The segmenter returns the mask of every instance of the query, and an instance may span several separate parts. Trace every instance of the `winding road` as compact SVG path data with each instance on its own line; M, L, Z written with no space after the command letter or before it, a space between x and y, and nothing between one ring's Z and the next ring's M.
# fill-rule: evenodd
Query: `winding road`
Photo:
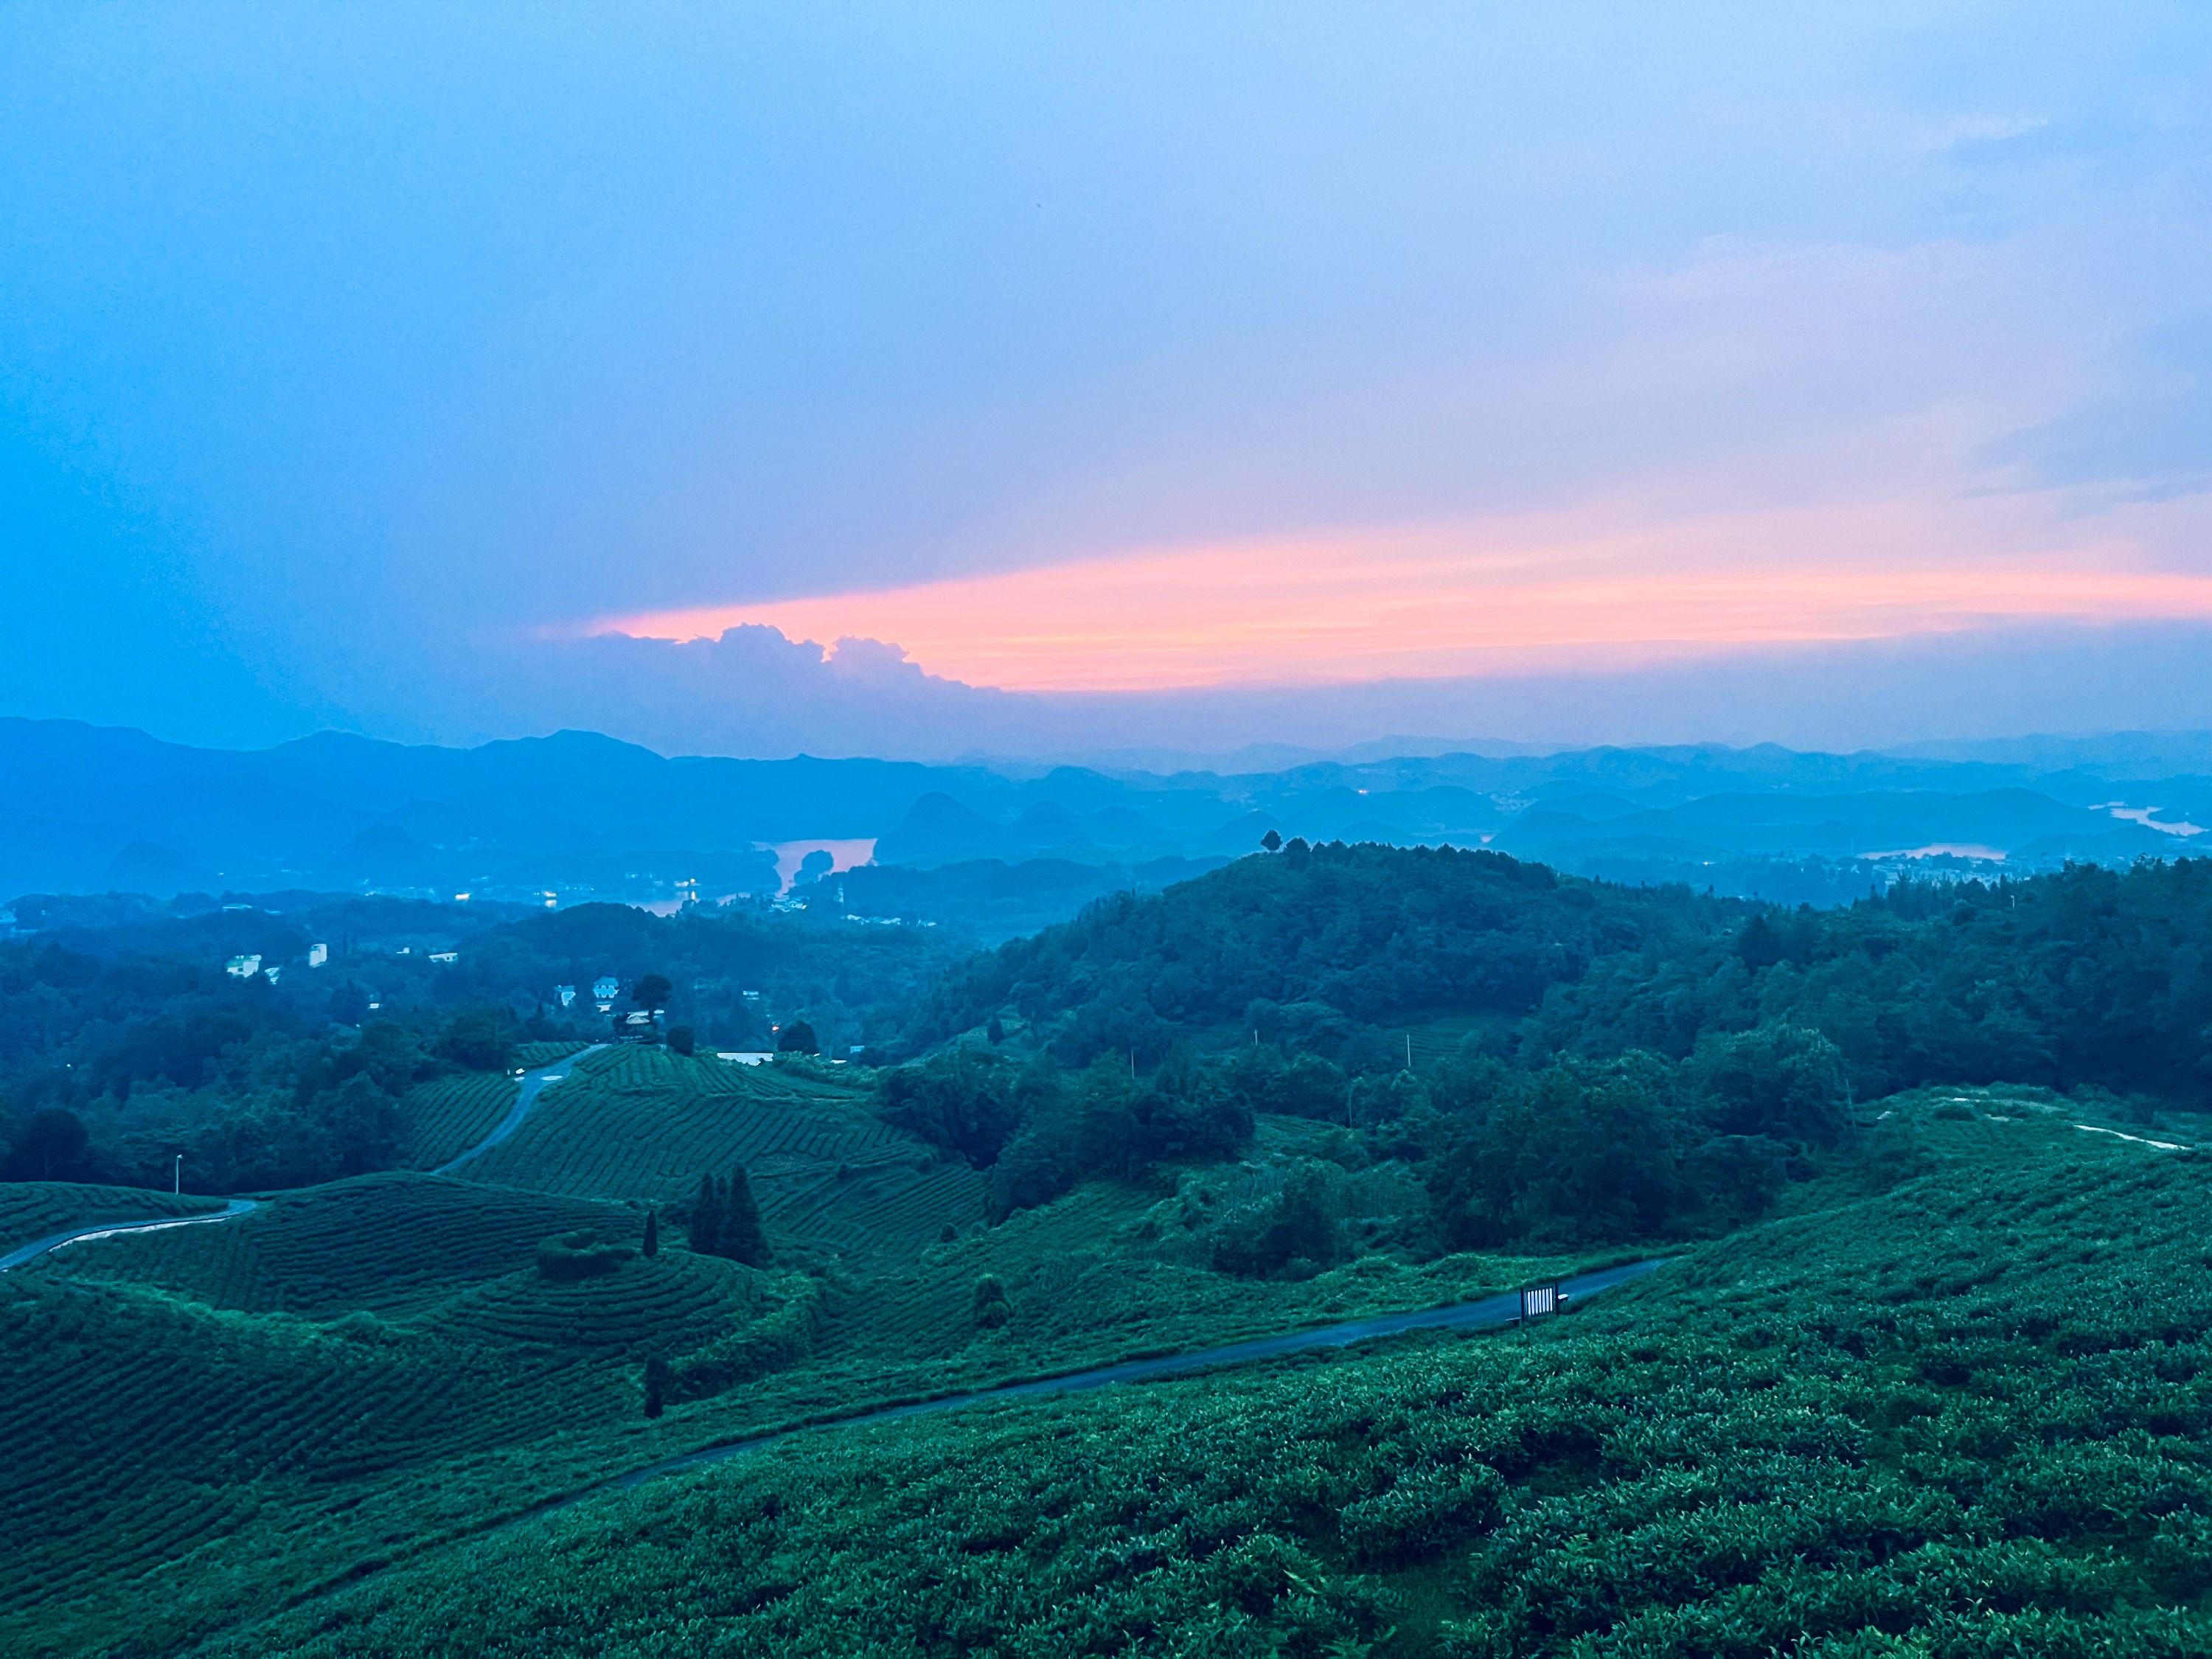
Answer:
M195 1215L160 1217L137 1221L106 1222L85 1225L39 1239L0 1256L0 1272L9 1271L52 1250L78 1242L125 1234L227 1221L245 1215L259 1206L257 1200L232 1198L222 1211Z
M484 1139L429 1172L437 1175L450 1175L467 1163L508 1139L522 1123L543 1090L568 1078L574 1063L611 1045L593 1044L550 1065L524 1073L518 1097L507 1114Z
M232 1198L223 1210L198 1215L160 1217L137 1221L106 1222L84 1225L33 1241L0 1256L0 1273L10 1270L52 1251L76 1243L125 1234L227 1221L243 1216L258 1207L258 1200ZM555 1063L524 1073L516 1102L506 1115L485 1139L431 1172L447 1175L513 1135L544 1089L567 1078L574 1062L610 1045L597 1043Z
M1133 1360L1062 1375L906 1404L725 1443L652 1463L539 1506L531 1516L545 1516L607 1492L633 1488L660 1477L720 1462L807 1432L857 1428L957 1410L983 1403L1085 1390L1194 1370L1229 1366L1316 1348L1340 1347L1411 1331L1431 1329L1479 1329L1511 1324L1520 1315L1518 1291L1472 1302L1382 1316L1206 1348L1182 1354ZM1656 1272L1674 1259L1663 1256L1621 1265L1560 1280L1561 1294L1577 1302Z

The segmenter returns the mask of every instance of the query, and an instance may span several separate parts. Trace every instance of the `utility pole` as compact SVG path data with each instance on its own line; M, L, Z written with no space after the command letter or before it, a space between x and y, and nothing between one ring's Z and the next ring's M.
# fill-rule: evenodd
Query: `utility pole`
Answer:
M1405 1034L1406 1056L1406 1069L1410 1073L1413 1068L1413 1057L1411 1047L1410 1031Z
M174 1164L173 1170L173 1195L180 1195L181 1167L182 1153L175 1154Z

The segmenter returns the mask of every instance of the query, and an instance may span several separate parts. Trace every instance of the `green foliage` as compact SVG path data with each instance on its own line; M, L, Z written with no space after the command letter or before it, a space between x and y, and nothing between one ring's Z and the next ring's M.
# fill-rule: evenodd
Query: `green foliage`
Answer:
M805 1020L794 1020L785 1025L778 1035L777 1049L783 1053L806 1054L819 1054L819 1044L813 1026Z
M689 1244L694 1253L708 1255L720 1255L723 1206L719 1179L711 1173L702 1176L691 1205L688 1224Z
M976 1279L972 1295L971 1316L974 1327L980 1330L994 1330L1004 1327L1012 1319L1012 1310L1003 1283L994 1275L986 1273Z
M648 1357L645 1364L642 1387L642 1411L645 1417L655 1419L663 1414L669 1386L669 1370L665 1360L658 1356Z
M648 1258L657 1255L659 1251L659 1227L657 1209L647 1212L641 1250L642 1255Z
M570 1283L584 1279L611 1276L638 1254L631 1247L602 1238L593 1231L583 1231L546 1238L536 1249L536 1267L540 1278L556 1283Z
M2125 872L2085 865L2018 882L1936 888L1905 884L1843 910L1754 916L1732 938L1682 939L1666 952L1623 953L1595 962L1587 974L1550 992L1527 1037L1537 1051L1608 1054L1640 1047L1675 1057L1690 1055L1708 1036L1782 1023L1820 1031L1839 1048L1858 1097L1870 1098L1925 1083L2013 1081L2075 1088L2087 1083L2199 1103L2212 1099L2212 1070L2200 1035L2212 1018L2212 978L2202 971L2202 941L2212 929L2212 859L2142 863Z
M509 1069L520 1022L505 1009L479 1008L465 1010L449 1019L435 1047L439 1057L468 1071L504 1073Z
M886 1122L964 1158L979 1169L995 1163L1013 1130L1058 1084L1050 1066L1036 1060L1027 1064L998 1048L967 1042L952 1044L922 1061L886 1069L877 1077L878 1113Z
M1317 1005L1366 1024L1444 1006L1533 1010L1548 986L1571 981L1604 953L1662 948L1729 927L1747 907L1671 890L1649 891L1560 880L1551 870L1492 853L1335 844L1310 850L1294 840L1280 857L1251 857L1152 897L1124 895L1091 906L1077 921L1006 945L942 976L919 1010L914 1037L931 1042L979 1024L1009 1004L1031 1022L1058 1021L1054 1050L1074 1065L1110 1050L1157 1062L1179 1034L1213 1027L1249 1028L1252 1006Z
M50 1182L58 1176L65 1178L79 1167L90 1138L84 1124L74 1113L54 1106L36 1110L10 1134L4 1167L9 1179Z
M728 1177L702 1176L691 1204L689 1227L691 1249L698 1254L717 1255L752 1267L766 1267L771 1254L762 1224L759 1211L745 1170L740 1165Z
M696 1047L696 1036L691 1027L685 1025L676 1025L669 1030L666 1036L667 1048L675 1054L689 1057L694 1054Z

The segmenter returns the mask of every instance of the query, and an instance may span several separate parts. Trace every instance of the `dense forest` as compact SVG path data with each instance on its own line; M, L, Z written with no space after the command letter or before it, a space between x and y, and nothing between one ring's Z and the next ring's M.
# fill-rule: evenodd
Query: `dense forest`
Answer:
M995 1214L1045 1203L1082 1182L1235 1154L1263 1116L1309 1118L1342 1126L1339 1139L1216 1238L1215 1260L1273 1273L1328 1266L1358 1242L1344 1226L1359 1173L1387 1164L1420 1181L1431 1201L1395 1242L1419 1249L1581 1244L1722 1232L1765 1212L1790 1179L1810 1176L1863 1116L1861 1103L1920 1083L2006 1083L2097 1096L2145 1122L2163 1109L2201 1109L2212 1091L2211 861L2143 865L2124 873L2091 866L2000 885L1905 886L1825 914L1582 882L1492 854L1293 845L1151 898L1109 901L1072 923L967 963L937 981L917 1015L920 1036L969 1024L969 1033L883 1075L880 1108L890 1121L986 1168ZM1449 1052L1415 1066L1408 1028L1468 1012L1482 1014Z
M1854 1094L1872 1097L1922 1082L2009 1080L2071 1088L2087 1084L2196 1103L2212 1095L2212 860L2146 862L2125 872L2087 865L2012 883L1899 885L1839 909L1783 911L1752 902L1584 881L1488 852L1293 843L1152 897L1107 900L1066 924L975 958L938 979L917 1011L911 1038L921 1045L1001 1016L1039 1027L1060 1061L1078 1066L1108 1051L1156 1065L1178 1041L1217 1047L1256 1036L1370 1073L1401 1063L1397 1033L1450 1014L1488 1014L1477 1045L1522 1066L1566 1055L1608 1058L1638 1050L1683 1060L1707 1036L1784 1023L1819 1031L1844 1052Z

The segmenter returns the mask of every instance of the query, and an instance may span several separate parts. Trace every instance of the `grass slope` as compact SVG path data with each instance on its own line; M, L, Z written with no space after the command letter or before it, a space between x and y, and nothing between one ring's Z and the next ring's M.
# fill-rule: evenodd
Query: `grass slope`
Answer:
M1869 1161L1904 1176L1894 1188L1756 1227L1566 1319L1518 1336L1413 1340L1379 1351L785 1442L757 1455L449 1549L210 1644L207 1654L611 1656L717 1652L1715 1655L2199 1654L2212 1648L2212 1203L2201 1161L1996 1110L1986 1096L1948 1121L1932 1100L1902 1107L1869 1136Z
M546 1090L514 1135L465 1167L470 1179L556 1194L667 1204L688 1197L703 1173L744 1164L774 1240L866 1270L909 1262L949 1224L960 1228L981 1218L981 1178L963 1164L943 1162L931 1149L874 1119L860 1091L779 1066L740 1066L635 1047L611 1050L580 1061L568 1080Z

